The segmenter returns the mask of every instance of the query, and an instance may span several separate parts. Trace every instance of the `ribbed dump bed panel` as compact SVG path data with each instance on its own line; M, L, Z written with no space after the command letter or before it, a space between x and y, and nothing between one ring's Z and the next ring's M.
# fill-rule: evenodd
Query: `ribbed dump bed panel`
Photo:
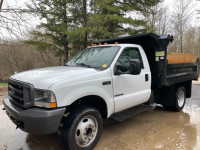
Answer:
M198 80L198 68L199 60L198 60L194 63L186 63L172 64L168 64L167 67L167 72L165 84L167 86L181 82L187 81L190 80Z

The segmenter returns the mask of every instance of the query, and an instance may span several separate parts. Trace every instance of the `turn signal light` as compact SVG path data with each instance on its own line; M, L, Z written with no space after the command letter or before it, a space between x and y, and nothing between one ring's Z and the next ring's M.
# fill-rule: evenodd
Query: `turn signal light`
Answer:
M57 106L56 103L50 103L50 108L55 108Z
M107 45L107 43L104 43L104 45Z
M100 42L98 45L102 45Z
M115 42L115 44L118 44L118 42Z
M93 46L96 46L96 44L93 44Z

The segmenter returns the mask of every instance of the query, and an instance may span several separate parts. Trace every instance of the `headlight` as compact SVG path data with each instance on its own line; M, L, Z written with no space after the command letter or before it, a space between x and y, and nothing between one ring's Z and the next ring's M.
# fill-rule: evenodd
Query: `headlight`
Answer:
M57 107L56 98L53 92L49 91L35 90L34 91L34 102L35 106L43 107L48 108L53 108Z

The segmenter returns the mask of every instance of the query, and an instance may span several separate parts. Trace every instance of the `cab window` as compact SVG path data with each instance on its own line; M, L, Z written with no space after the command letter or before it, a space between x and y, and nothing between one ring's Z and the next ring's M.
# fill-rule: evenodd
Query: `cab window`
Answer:
M120 70L121 72L125 72L127 73L129 72L130 60L133 59L137 59L139 60L141 64L141 68L144 69L144 66L142 58L140 52L138 48L131 47L129 48L125 48L119 57L116 64L117 65L124 66L119 68L121 68Z

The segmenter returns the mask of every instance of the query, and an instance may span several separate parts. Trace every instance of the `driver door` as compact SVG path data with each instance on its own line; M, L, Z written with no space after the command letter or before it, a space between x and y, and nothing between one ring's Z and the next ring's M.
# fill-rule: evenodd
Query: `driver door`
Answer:
M117 61L115 65L120 65L124 66L119 71L124 74L117 75L113 75L113 82L114 96L115 108L115 112L118 112L143 103L147 101L148 101L151 92L150 87L150 72L149 68L145 68L144 66L144 62L140 50L136 47L128 47L123 50ZM130 60L132 59L139 59L141 66L142 69L140 74L138 75L133 75L129 74L129 70Z

